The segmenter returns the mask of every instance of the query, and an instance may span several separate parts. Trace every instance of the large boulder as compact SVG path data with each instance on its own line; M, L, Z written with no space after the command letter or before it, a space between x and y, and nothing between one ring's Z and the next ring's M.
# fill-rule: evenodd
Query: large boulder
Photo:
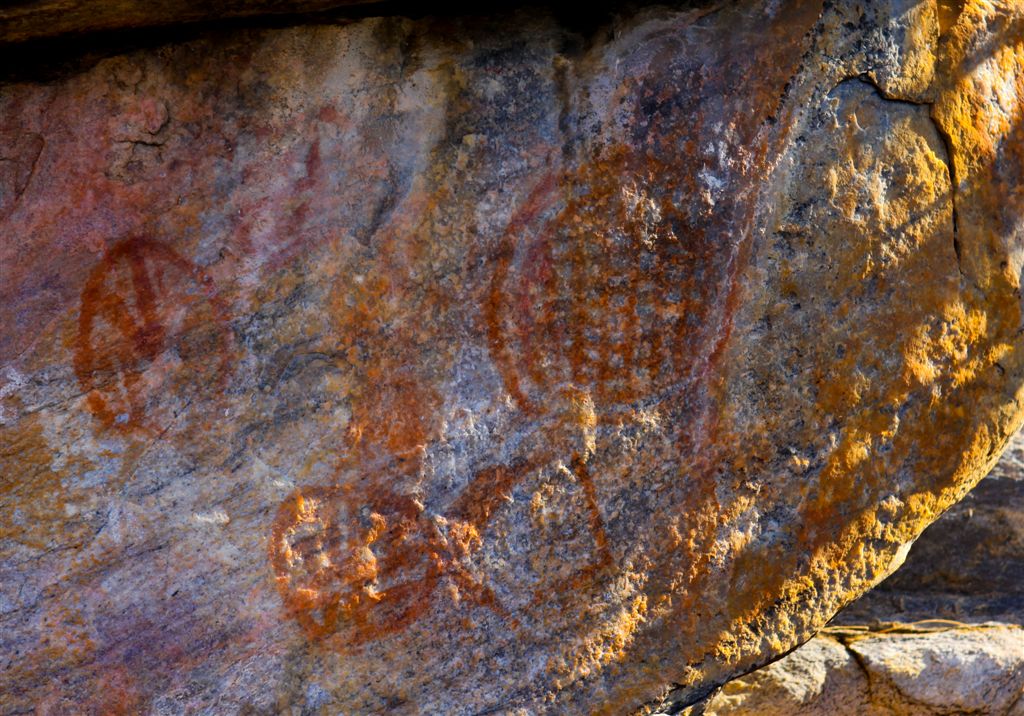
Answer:
M838 614L832 623L847 625L926 620L938 618L966 622L1000 621L1024 625L1024 459L1024 433L1018 433L994 470L964 498L924 531L911 549L905 562L893 575Z
M709 716L778 715L795 716L832 716L836 714L994 714L1024 714L1024 561L1024 433L1017 434L993 471L964 498L928 527L915 542L904 563L894 574L838 614L825 631L783 659L729 683L703 706Z
M874 632L831 627L783 659L727 685L706 704L705 716L832 716L849 714L860 716L934 716L972 714L980 716L1024 716L1024 627L999 623L953 626L921 624Z
M0 691L6 711L53 713L626 713L653 709L668 691L680 706L796 646L899 563L914 537L985 474L1020 421L1023 374L1020 283L1024 197L1024 9L1016 3L744 1L628 11L597 27L531 10L464 19L374 18L283 29L239 30L108 58L56 79L0 86L0 423Z

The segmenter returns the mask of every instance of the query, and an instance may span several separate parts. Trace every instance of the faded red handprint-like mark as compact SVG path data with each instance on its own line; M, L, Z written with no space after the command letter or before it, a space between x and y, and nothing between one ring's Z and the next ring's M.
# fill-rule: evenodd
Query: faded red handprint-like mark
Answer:
M170 411L175 400L188 400L221 389L230 371L232 338L224 307L208 274L161 243L145 237L133 237L114 245L90 274L82 291L74 367L91 413L106 428L124 431L161 429L171 416L159 413Z
M501 616L507 615L492 589L469 567L469 559L483 545L481 536L503 494L515 480L514 473L504 467L484 471L455 504L447 516L429 516L415 499L378 487L358 498L351 488L317 487L297 489L279 508L270 534L270 559L284 604L312 639L338 634L349 649L404 629L430 608L442 578L450 578L462 599L491 609ZM487 494L478 494L484 485Z

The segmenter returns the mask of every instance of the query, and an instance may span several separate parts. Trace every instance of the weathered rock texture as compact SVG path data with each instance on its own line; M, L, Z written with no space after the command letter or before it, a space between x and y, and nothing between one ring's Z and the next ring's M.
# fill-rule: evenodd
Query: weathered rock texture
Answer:
M903 626L878 633L831 627L785 658L736 681L730 682L712 699L705 712L707 716L827 716L847 714L862 716L929 716L967 714L990 716L1019 716L1024 713L1024 627L994 623L953 628L936 625Z
M632 713L672 690L681 704L797 645L899 563L911 539L985 473L1019 420L1022 366L1021 295L1024 135L1024 9L1014 2L819 2L786 0L647 8L585 35L536 10L473 20L385 19L227 34L118 56L60 80L0 88L0 372L3 376L0 439L0 696L5 713Z
M837 615L830 628L784 659L726 685L707 705L707 715L721 716L742 714L824 716L839 714L944 714L949 713L1024 714L1024 615L1024 434L1018 433L990 475L920 535L899 570ZM971 624L995 619L1017 625Z
M905 562L893 575L838 614L833 624L867 624L879 621L912 621L940 618L969 622L994 620L1024 625L1024 434L1018 432L993 471L964 498L924 531L911 549Z
M97 32L156 27L176 24L268 15L291 15L297 12L316 13L341 7L376 3L381 0L219 0L214 3L197 2L193 0L5 0L0 7L0 42L22 42L40 39L84 35Z

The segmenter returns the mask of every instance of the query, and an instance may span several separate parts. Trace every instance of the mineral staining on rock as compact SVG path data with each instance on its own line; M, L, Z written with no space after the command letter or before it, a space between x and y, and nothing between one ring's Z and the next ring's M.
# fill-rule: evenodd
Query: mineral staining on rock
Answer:
M0 610L5 710L207 712L627 713L652 708L670 687L683 703L795 646L898 563L909 541L983 474L1018 421L1021 379L1019 283L1021 14L1012 4L875 2L862 7L794 0L638 10L589 37L535 12L471 19L376 19L224 34L110 58L59 80L0 87L1 322Z

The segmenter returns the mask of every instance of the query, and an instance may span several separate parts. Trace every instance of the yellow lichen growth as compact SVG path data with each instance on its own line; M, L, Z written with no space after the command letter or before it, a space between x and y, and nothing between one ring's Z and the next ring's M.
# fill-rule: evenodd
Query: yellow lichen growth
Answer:
M638 594L625 606L620 609L608 620L604 622L584 639L573 643L563 653L561 657L553 662L560 679L571 681L580 678L584 678L598 670L622 658L636 631L645 620L647 612L647 596Z

